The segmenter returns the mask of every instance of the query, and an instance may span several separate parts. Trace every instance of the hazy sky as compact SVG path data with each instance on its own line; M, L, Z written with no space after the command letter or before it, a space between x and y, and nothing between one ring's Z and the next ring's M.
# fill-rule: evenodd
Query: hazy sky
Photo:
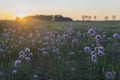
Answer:
M97 15L97 18L100 19L104 19L104 16L109 16L111 17L112 15L116 15L119 20L120 18L120 0L0 0L0 19L8 18L11 19L9 18L14 18L16 16L35 15L33 14L46 14L44 15L53 14L62 14L64 16L72 17L74 19L81 19L81 16L84 15L88 15L92 16Z

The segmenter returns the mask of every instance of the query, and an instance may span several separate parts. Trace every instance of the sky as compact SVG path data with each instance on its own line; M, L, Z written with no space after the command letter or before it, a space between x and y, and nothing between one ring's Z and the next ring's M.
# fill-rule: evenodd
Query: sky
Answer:
M113 15L115 15L118 17L115 19L120 19L120 0L0 0L0 19L13 19L17 16L23 17L27 15L34 15L39 14L50 15L54 15L58 14L58 15L60 14L64 16L73 18L75 20L80 20L82 15L92 16L96 15L97 17L97 19L104 19L105 16L109 16L109 19L111 19Z

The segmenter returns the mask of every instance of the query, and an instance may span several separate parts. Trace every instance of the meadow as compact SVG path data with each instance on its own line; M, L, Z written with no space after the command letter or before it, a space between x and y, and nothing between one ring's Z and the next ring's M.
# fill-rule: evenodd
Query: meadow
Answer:
M102 22L96 21L74 22L46 22L34 20L29 21L23 20L19 21L0 21L0 80L120 80L120 22L118 21L100 21Z

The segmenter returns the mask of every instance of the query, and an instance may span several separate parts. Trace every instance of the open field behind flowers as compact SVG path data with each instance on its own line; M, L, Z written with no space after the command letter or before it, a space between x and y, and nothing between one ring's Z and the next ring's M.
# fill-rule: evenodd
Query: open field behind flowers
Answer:
M29 21L0 21L0 80L120 80L120 22L87 22L49 22Z

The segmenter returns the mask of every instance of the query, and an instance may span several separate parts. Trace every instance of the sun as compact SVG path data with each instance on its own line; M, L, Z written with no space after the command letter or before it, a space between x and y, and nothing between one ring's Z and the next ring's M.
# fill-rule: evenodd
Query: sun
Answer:
M19 13L15 15L20 18L25 18L23 17L27 16L27 14L23 12Z
M19 13L18 12L17 17L23 18L27 15L24 13Z

